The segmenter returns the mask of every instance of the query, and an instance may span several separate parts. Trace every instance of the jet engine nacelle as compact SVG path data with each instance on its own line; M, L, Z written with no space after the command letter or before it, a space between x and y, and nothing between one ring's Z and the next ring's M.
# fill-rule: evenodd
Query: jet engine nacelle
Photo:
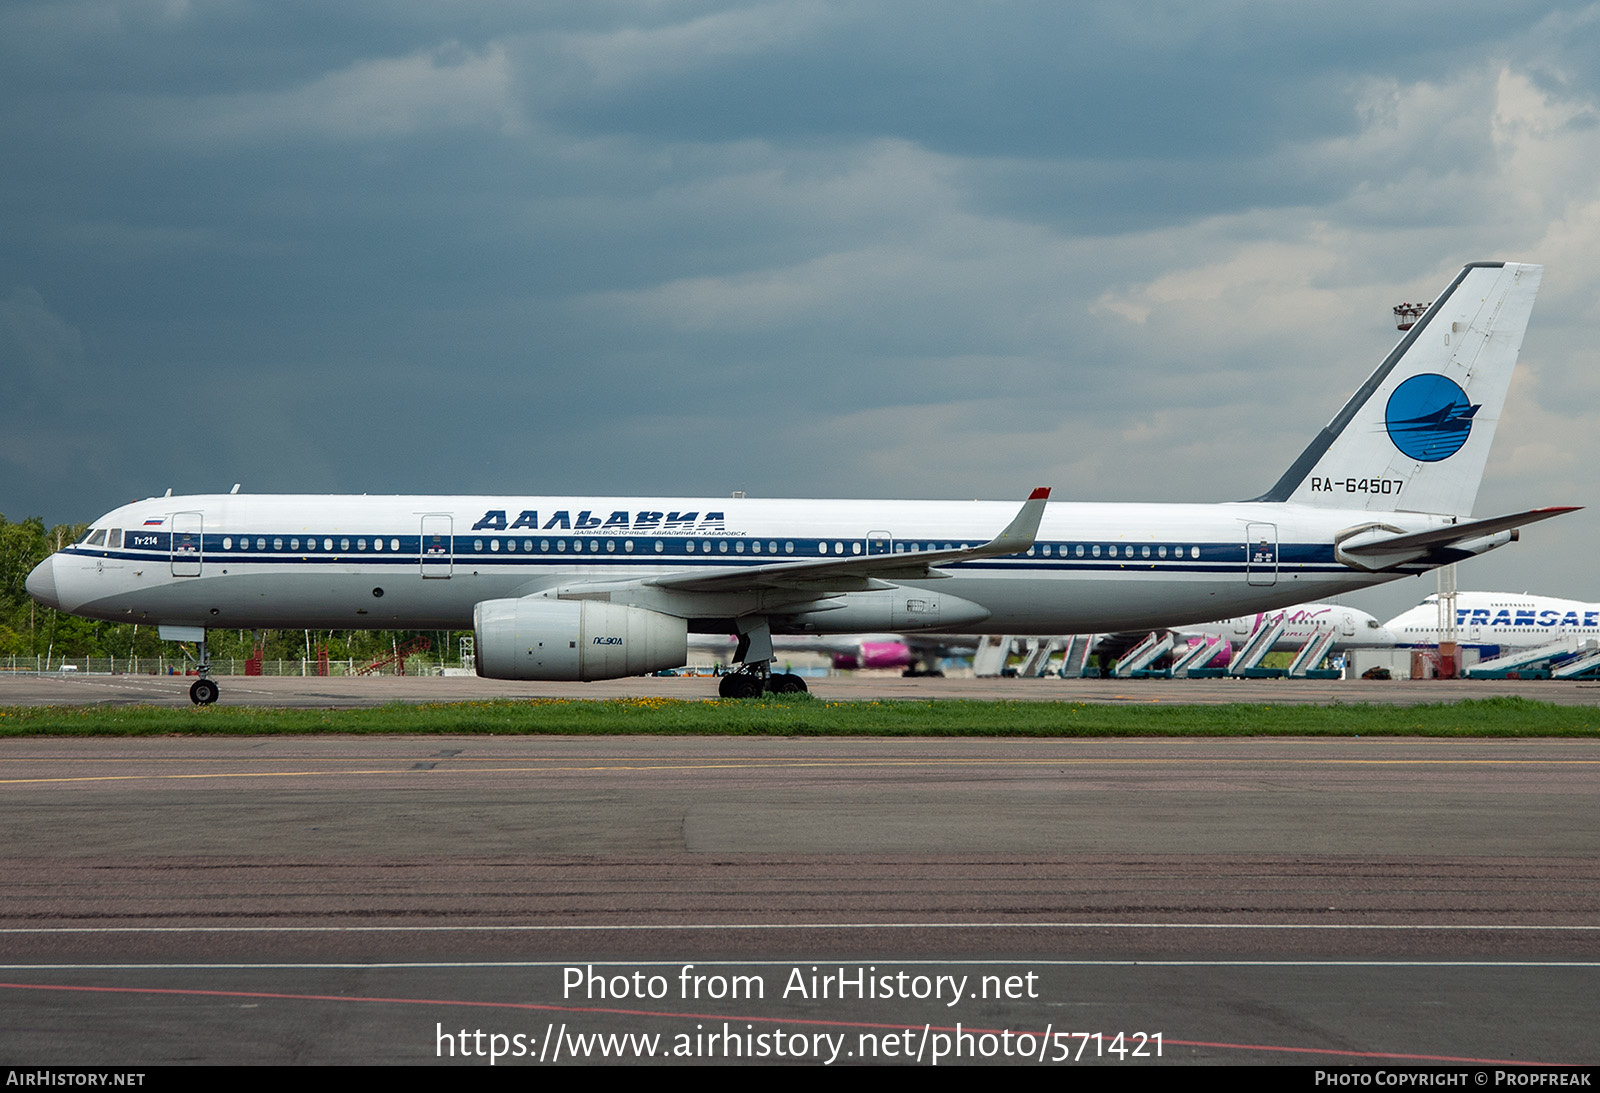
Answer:
M474 609L476 672L481 677L512 680L587 681L627 677L681 666L688 662L686 620L657 612L598 601L527 598L482 601Z

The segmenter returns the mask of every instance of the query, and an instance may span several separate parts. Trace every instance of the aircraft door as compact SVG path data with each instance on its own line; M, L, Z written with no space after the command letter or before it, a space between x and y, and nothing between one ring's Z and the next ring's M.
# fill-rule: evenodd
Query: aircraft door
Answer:
M869 531L867 535L867 555L885 555L891 553L893 548L893 540L891 534L885 531Z
M453 550L452 550L453 516L446 514L435 514L421 516L421 531L420 552L421 574L422 578L451 578Z
M1278 573L1278 542L1276 525L1271 523L1248 523L1246 529L1246 540L1245 547L1247 584L1254 586L1271 586L1276 584Z
M174 577L192 577L201 575L203 558L203 515L197 512L175 513L171 519L171 572Z

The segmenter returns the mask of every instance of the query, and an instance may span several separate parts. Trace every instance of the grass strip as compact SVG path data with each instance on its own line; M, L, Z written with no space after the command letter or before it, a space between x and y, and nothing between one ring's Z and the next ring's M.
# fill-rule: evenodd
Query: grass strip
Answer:
M1412 706L1355 704L1330 706L1142 704L939 700L831 702L806 695L711 701L646 698L603 700L534 699L330 709L285 709L233 706L0 707L0 737L71 736L442 735L606 735L962 737L1210 737L1291 736L1600 737L1600 710L1506 697Z

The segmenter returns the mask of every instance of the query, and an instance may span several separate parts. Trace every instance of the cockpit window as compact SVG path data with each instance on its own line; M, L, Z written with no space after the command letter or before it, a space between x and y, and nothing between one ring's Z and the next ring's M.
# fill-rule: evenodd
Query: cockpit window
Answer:
M85 541L85 545L92 546L99 546L103 545L105 537L105 529L98 529L91 532Z
M113 550L120 549L122 545L122 529L118 528L114 528L110 532L107 543L108 548Z

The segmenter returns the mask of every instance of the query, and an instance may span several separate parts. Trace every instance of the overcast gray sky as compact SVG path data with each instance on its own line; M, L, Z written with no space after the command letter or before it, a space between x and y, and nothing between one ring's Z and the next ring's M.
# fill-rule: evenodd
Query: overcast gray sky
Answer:
M1233 500L1267 489L1394 342L1393 303L1430 298L1468 260L1535 260L1549 267L1477 510L1483 515L1543 504L1599 504L1600 419L1600 6L1582 3L891 3L866 1L489 3L10 0L0 10L0 513L72 522L161 491L586 493L1015 498L1044 483L1068 500ZM1462 567L1461 585L1600 599L1592 558L1600 511L1529 528L1520 544ZM1433 590L1431 576L1350 601L1386 616Z

